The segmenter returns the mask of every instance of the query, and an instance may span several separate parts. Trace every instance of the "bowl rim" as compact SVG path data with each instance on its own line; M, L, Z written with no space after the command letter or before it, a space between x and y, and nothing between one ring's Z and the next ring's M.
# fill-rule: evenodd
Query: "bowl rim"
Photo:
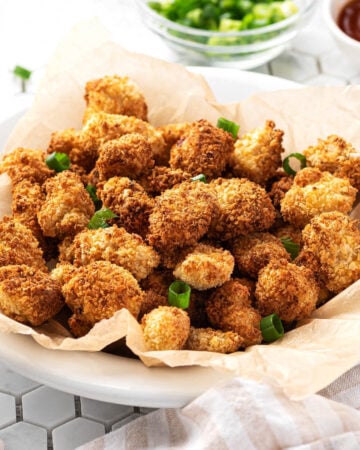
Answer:
M322 7L322 11L325 22L330 30L334 35L339 40L348 45L349 45L355 49L360 50L360 42L354 39L349 36L343 31L341 29L338 25L334 16L331 11L332 6L335 0L323 0ZM349 0L346 1L349 2Z
M213 37L241 37L254 36L265 33L280 30L300 21L304 15L306 15L317 4L316 0L294 0L298 5L299 9L298 12L283 20L270 25L249 30L235 31L223 32L198 29L179 24L162 16L149 7L148 4L149 0L135 0L139 7L149 15L153 19L174 30L182 32L189 35ZM298 2L303 2L303 5L299 5Z

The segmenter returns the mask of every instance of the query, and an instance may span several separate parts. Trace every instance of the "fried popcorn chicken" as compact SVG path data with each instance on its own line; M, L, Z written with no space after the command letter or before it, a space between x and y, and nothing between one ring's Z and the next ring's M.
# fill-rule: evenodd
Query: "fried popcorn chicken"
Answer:
M156 196L160 194L166 190L171 188L185 181L189 181L192 177L189 173L185 172L180 169L173 169L166 167L159 166L155 166L152 170L149 175L140 179L139 182L149 194L149 195Z
M90 330L98 321L112 317L119 309L126 308L136 319L139 313L141 304L143 300L143 294L135 278L124 268L106 261L97 261L85 266L77 268L72 274L71 278L63 285L62 290L66 303L72 311L73 315L69 320L69 325L71 330L75 336L80 337L85 332Z
M162 157L158 158L157 164L161 166L166 166L169 164L170 154L171 147L179 140L189 131L191 125L188 121L184 123L174 123L165 125L157 128L157 130L161 132L163 138L165 143L164 151Z
M221 285L230 279L232 273L234 268L234 256L227 250L200 243L193 248L191 252L187 254L184 260L177 265L173 273L175 277L185 282L197 290L204 290L213 288Z
M185 347L190 350L201 351L216 352L225 354L226 353L232 353L238 350L244 340L236 333L231 331L224 332L220 330L215 330L211 328L198 328L190 327L190 333Z
M77 269L78 268L69 263L65 263L59 262L61 263L56 264L55 268L50 272L50 277L54 280L60 283L61 286L68 282L72 277Z
M340 212L331 212L321 214L311 220L311 222L303 229L303 238L304 246L299 258L302 257L302 264L309 266L318 274L325 285L331 292L338 293L360 278L360 239L359 222Z
M228 179L219 178L208 184L213 189L217 196L219 207L219 214L212 220L209 236L222 240L226 240L257 231L262 231L268 229L273 223L275 219L275 209L268 195L264 189L258 185L246 179Z
M312 271L305 267L299 267L293 263L288 262L285 258L278 260L273 260L259 272L255 293L256 299L256 304L261 314L265 316L275 313L285 322L289 323L309 317L315 309L319 290Z
M349 178L350 182L356 189L360 190L360 159L351 157L351 153L356 153L356 149L342 138L336 135L331 135L324 139L318 139L317 145L309 147L303 151L308 166L317 168L322 171L327 171L339 177L345 177Z
M42 271L24 264L0 266L0 308L2 313L15 320L33 326L39 326L57 314L62 309L64 302L61 293L60 285L55 281L51 279L50 275Z
M70 262L77 266L84 266L96 261L104 260L123 267L129 271L138 281L147 277L152 270L159 264L159 256L153 248L145 244L141 237L135 234L130 234L123 228L118 228L115 224L111 227L92 230L86 229L76 235L73 241L71 250L68 250L67 255L71 257ZM61 260L66 262L66 259ZM62 254L66 257L65 253Z
M162 296L167 298L168 294L168 289L170 285L174 280L174 277L171 270L162 269L157 268L150 273L145 279L141 280L140 285L144 291L152 291Z
M118 216L117 225L122 226L130 233L136 233L143 237L147 234L149 225L149 217L154 205L154 200L150 198L140 184L125 177L112 177L107 182L98 184L97 194L98 198L103 201L103 206L107 207Z
M56 176L48 180L45 184L46 198L37 215L40 226L45 236L62 238L68 235L74 235L86 227L95 211L94 204L78 175L67 170L57 174Z
M192 174L194 176L202 173L209 179L219 177L225 169L228 159L234 148L234 141L231 134L223 130L212 125L207 120L200 120L191 124L186 134L172 146L170 153L170 167L174 169L181 169Z
M284 219L299 228L303 227L314 217L322 212L339 211L345 213L350 212L356 197L357 190L351 186L349 180L336 177L328 172L322 172L318 169L314 168L305 168L298 172L295 177L293 185L285 195L281 203L281 212Z
M10 153L6 154L0 164L0 173L7 173L14 185L23 180L29 180L36 183L42 184L47 179L55 174L54 170L49 169L45 162L45 155L43 151L23 148L19 147L14 150Z
M158 155L162 155L165 144L163 139L161 133L154 128L148 123L137 118L123 115L108 114L100 112L92 114L85 124L81 132L82 144L85 150L92 149L97 152L100 146L106 142L115 139L121 138L123 135L137 133L143 135L147 140L151 148L156 164Z
M245 177L254 182L263 185L276 174L277 169L281 166L281 153L285 150L282 146L283 131L276 129L273 121L267 120L264 127L257 128L249 132L240 138L235 142L234 151L230 158L230 166L235 176L240 177Z
M130 116L134 116L142 120L146 121L148 108L143 94L138 85L127 77L114 76L105 76L99 79L88 81L85 86L85 99L87 107L84 116L84 124L94 112L103 112L113 114L118 114Z
M142 174L148 172L154 165L154 161L151 147L146 138L140 134L136 133L123 135L122 137L108 141L101 145L99 149L99 157L96 162L96 166L100 180L106 180L112 177L117 176L136 178Z
M150 244L156 248L168 252L179 247L189 246L194 244L207 232L214 214L217 208L216 198L207 185L201 182L184 182L179 185L162 193L161 195L155 198L155 205L149 219L150 224L147 238Z
M145 314L151 313L149 312L161 306L169 306L167 297L160 295L153 291L149 290L144 293L144 299L141 305L140 312L138 318L140 322L142 318Z
M4 216L0 221L0 266L15 265L19 265L24 264L43 272L48 272L43 255L42 251L37 240L34 236L30 229L18 221L11 217Z
M302 239L302 229L287 223L284 223L279 226L271 230L272 235L273 234L280 239L281 238L290 238L294 243L298 244L301 248L303 244Z
M290 261L290 256L278 238L267 232L260 233L255 233L245 236L239 236L231 242L231 251L235 258L235 261L240 272L253 278L256 278L260 270L268 264L273 258L274 260L283 259Z
M272 183L271 188L269 192L269 195L272 201L274 206L279 209L280 209L280 204L286 193L292 186L293 184L293 177L289 176L283 176L278 180Z
M141 321L145 342L147 349L151 351L155 350L180 350L184 347L189 335L190 329L190 320L186 312L180 308L168 306L160 306L144 316Z
M209 320L213 327L225 331L231 331L236 333L243 339L242 346L245 347L261 343L262 339L262 335L260 329L260 323L261 317L258 311L252 307L248 289L237 279L231 279L215 290L208 300L206 306L206 310Z

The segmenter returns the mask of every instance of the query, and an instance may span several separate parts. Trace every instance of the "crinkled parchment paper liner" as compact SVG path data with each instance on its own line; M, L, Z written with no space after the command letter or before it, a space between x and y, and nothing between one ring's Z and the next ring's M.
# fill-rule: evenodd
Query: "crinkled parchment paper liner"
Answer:
M83 90L85 81L108 74L128 75L137 82L145 94L149 107L150 122L156 125L173 122L206 118L214 123L221 114L240 123L242 132L263 124L264 120L271 119L285 132L285 147L287 151L300 151L320 138L333 133L343 136L360 149L360 86L324 88L307 88L254 95L240 104L219 105L201 77L188 72L183 67L136 54L130 54L113 42L97 21L90 21L76 27L59 47L48 69L31 109L19 123L8 141L6 152L18 146L45 149L52 131L70 127L79 128L84 107ZM61 325L53 321L35 330L0 315L0 332L30 334L42 346L53 349L97 351L125 336L128 346L147 366L162 365L174 366L202 365L256 379L269 378L276 379L289 395L298 398L321 389L354 365L360 360L360 282L357 282L314 313L313 317L272 345L255 346L231 355L184 351L145 352L141 330L135 319L125 310L118 311L111 319L99 322L87 335L79 339L73 339ZM8 211L10 199L7 179L3 177L0 184L1 213Z

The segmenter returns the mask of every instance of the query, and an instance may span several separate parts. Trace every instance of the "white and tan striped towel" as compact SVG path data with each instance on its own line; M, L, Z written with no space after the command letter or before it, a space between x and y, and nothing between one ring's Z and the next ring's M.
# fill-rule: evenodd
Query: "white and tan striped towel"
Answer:
M312 395L301 401L290 400L279 387L238 378L209 390L182 409L161 409L133 421L118 430L78 448L78 450L138 450L142 449L221 450L359 450L360 446L360 405L360 364L317 395Z

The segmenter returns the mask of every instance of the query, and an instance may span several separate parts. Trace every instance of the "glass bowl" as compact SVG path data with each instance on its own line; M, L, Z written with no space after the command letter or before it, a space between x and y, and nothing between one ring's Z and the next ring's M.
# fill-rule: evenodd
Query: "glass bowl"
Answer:
M213 65L223 67L235 67L241 69L250 69L261 65L274 58L284 51L288 44L308 21L318 2L314 0L294 0L298 7L298 12L284 20L264 27L249 30L225 32L203 30L189 27L173 22L163 17L148 6L148 0L136 0L140 15L147 27L158 35L174 50L192 62L205 65Z

